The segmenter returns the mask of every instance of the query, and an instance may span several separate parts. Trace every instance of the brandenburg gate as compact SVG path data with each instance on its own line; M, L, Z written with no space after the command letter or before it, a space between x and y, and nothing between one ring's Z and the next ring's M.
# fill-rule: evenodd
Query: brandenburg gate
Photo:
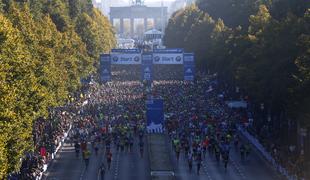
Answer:
M124 7L111 7L110 10L110 23L114 25L114 20L119 20L119 34L123 34L124 32L124 20L129 18L130 22L130 34L132 37L135 33L134 30L135 22L134 24L135 19L142 19L144 20L143 25L144 23L144 31L148 30L147 29L148 20L152 20L153 22L154 28L159 30L164 31L168 19L167 15L168 11L168 8L163 6L159 7L148 7L144 5L141 1L137 0L132 6Z

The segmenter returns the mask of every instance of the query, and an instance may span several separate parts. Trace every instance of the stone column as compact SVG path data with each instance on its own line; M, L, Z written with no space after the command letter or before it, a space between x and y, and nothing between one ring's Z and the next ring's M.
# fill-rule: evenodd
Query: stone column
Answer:
M164 16L162 20L163 22L162 21L163 30L162 28L162 33L164 33L166 28L166 22L167 24L166 19L168 17Z
M130 18L130 33L132 37L134 34L134 18Z
M122 18L120 18L120 32L118 33L123 34L124 32L124 19Z
M147 30L147 26L148 22L146 21L149 19L145 18L144 19L144 29L145 33Z
M113 23L114 19L113 17L110 17L110 22L112 25L113 26L115 25L113 24L114 22Z
M158 29L158 19L156 18L154 18L154 28L157 29Z

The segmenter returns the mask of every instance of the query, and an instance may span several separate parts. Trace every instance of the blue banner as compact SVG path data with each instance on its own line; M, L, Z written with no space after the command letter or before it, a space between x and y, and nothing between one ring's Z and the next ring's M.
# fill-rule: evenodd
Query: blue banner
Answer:
M184 80L189 81L194 81L195 77L195 63L194 54L192 53L184 53L183 56L184 75Z
M141 53L141 50L139 49L112 49L111 52L114 53Z
M153 63L153 57L152 53L146 53L142 54L142 64L141 68L142 74L141 72L142 76L142 81L152 81L153 79L152 67Z
M153 52L156 53L183 53L184 50L180 48L173 48L171 49L153 49Z
M164 115L164 106L163 99L150 99L146 101L147 110L146 114L147 118L147 128L148 132L161 132L163 131Z
M100 76L101 82L104 82L111 81L111 59L110 54L101 54L100 57Z
M126 65L133 64L141 64L141 54L139 53L111 53L111 63L114 64L128 64Z

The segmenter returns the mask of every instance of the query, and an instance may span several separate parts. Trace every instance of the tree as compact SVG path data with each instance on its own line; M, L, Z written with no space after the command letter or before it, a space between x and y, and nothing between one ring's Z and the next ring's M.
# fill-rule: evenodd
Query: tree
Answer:
M81 38L82 40L86 45L87 51L89 56L93 58L95 58L100 52L99 53L99 49L96 45L100 44L98 43L99 39L97 39L97 35L95 32L96 25L95 23L89 15L85 13L82 13L78 18L76 24L75 30Z
M0 27L0 33L1 37L0 46L0 58L1 62L0 71L0 119L1 117L0 128L1 133L0 156L0 178L4 180L8 172L18 169L20 163L19 159L24 155L24 152L32 150L32 134L29 130L32 126L32 119L35 113L30 109L28 108L28 104L32 101L31 97L33 93L35 93L38 87L36 83L36 79L33 72L31 71L34 67L34 63L31 61L31 57L24 43L20 33L17 29L15 29L8 19L1 14L0 17L0 23L4 25Z
M302 25L305 31L305 33L299 36L297 45L299 50L298 56L295 61L295 63L298 69L298 73L294 74L295 81L297 82L297 86L293 90L293 96L291 96L292 101L291 110L292 116L297 117L304 126L310 126L310 124L307 118L310 116L309 111L310 106L309 101L310 97L308 92L310 91L310 29L310 9L305 14L302 20Z
M210 34L212 33L214 28L215 24L214 20L207 14L205 14L200 17L196 19L191 28L191 29L188 34L185 38L184 47L187 52L195 52L197 66L202 67L207 67L207 62L211 61L210 56L211 53L209 53L213 44L212 38ZM199 42L201 43L196 43Z
M245 28L249 25L248 18L249 16L257 11L258 7L263 2L260 0L197 0L197 4L200 9L209 14L212 18L216 19L221 18L225 23L228 27L236 27L240 26L244 28Z
M303 17L305 12L310 8L310 4L309 1L301 0L293 0L295 1L289 0L273 0L271 4L271 13L274 18L278 20L282 20L285 19L288 13L291 13L297 16L298 17Z
M166 28L164 40L165 44L169 47L184 47L185 43L185 39L190 31L193 24L199 19L203 16L203 12L202 12L194 5L192 5L183 10L180 10L174 13L172 17L170 19L167 28Z
M3 11L4 4L1 0L0 2L0 13L4 12Z
M250 25L248 30L250 35L257 35L262 32L264 31L265 26L269 24L271 19L271 15L270 15L269 11L265 5L261 5L256 15L251 15L249 19Z
M45 13L48 13L55 24L57 28L58 31L62 32L66 31L69 26L70 26L69 13L68 5L67 1L58 0L54 0L52 1L48 1L43 5Z
M76 7L76 17L70 13L69 1L45 1L41 0L17 1L1 0L0 5L4 7L0 14L0 117L0 179L6 179L7 175L14 171L18 171L20 166L20 158L24 157L25 153L33 151L37 148L34 144L32 134L32 129L34 121L39 118L47 118L49 114L49 109L55 107L64 105L67 100L69 93L73 93L80 88L80 79L88 76L92 73L96 72L94 65L97 61L100 53L109 51L115 44L115 39L113 30L107 19L93 8L90 0L80 0ZM77 22L78 18L84 15L87 19L80 31L76 31L80 22ZM94 43L87 41L89 37L93 38Z

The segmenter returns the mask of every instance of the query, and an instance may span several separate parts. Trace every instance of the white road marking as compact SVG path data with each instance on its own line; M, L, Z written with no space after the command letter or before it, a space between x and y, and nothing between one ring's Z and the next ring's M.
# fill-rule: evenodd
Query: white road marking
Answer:
M204 171L205 171L207 176L209 180L213 180L212 179L207 169L207 163L202 161L202 165L204 169Z
M246 179L246 178L243 172L239 166L237 165L235 161L231 160L232 164L235 168L236 169L238 174L240 175L242 179Z

